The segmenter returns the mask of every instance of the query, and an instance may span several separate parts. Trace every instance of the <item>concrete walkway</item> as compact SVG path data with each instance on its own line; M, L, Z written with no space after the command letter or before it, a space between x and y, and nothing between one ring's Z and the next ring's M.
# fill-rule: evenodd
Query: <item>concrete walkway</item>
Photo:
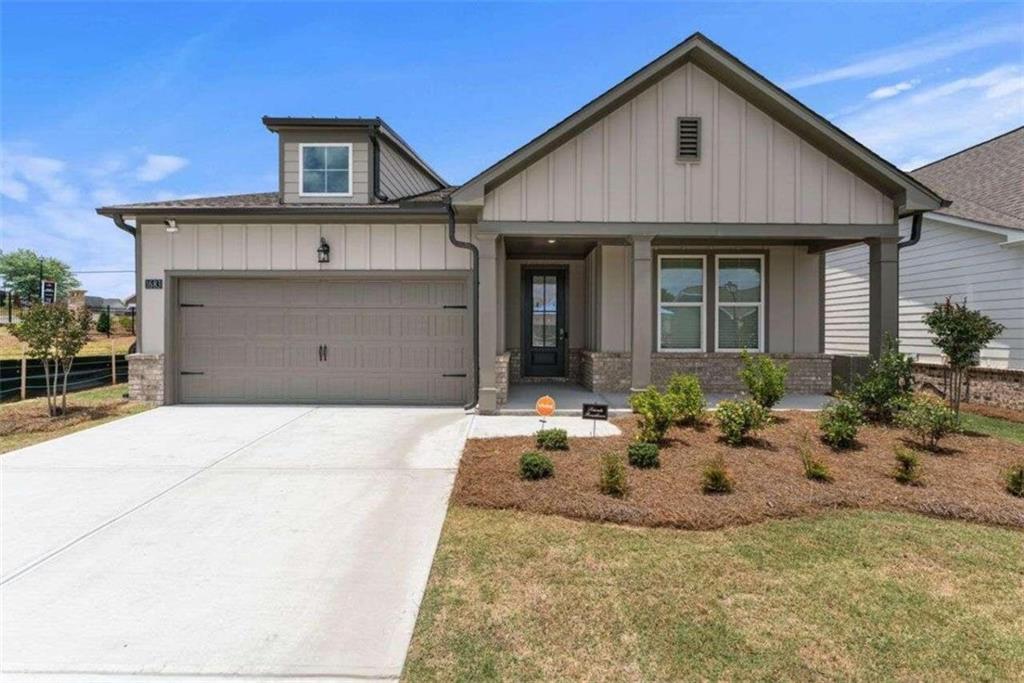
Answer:
M191 680L339 680L399 676L442 525L455 470L471 420L460 410L329 407L165 407L1 456L3 537L0 546L0 676L4 681Z

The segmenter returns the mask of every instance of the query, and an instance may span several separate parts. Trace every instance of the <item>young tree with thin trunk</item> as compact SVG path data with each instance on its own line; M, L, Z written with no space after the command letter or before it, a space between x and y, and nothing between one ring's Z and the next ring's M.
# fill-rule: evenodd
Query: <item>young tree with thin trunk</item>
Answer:
M945 302L936 304L931 312L924 316L924 321L934 335L931 341L945 354L950 371L950 383L948 399L951 407L959 415L965 378L970 368L980 363L980 351L1005 329L1003 325L993 320L979 311L968 308L965 300L961 303L954 303L948 296Z
M61 305L50 305L36 304L23 314L21 322L11 327L11 334L27 345L29 357L40 360L43 366L49 416L65 415L67 411L67 382L75 357L87 342L91 316L85 308L76 313Z

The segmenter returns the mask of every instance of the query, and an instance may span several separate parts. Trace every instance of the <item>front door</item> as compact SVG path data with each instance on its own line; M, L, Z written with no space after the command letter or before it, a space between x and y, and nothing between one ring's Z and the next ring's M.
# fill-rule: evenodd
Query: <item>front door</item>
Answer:
M523 358L525 376L542 377L564 377L566 367L566 305L565 270L558 268L524 268L523 273L522 299Z

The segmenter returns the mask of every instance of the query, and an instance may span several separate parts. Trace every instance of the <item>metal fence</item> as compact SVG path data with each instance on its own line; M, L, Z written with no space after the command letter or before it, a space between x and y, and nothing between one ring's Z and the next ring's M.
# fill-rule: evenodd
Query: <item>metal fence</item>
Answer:
M68 392L89 388L110 385L115 378L117 382L126 382L128 378L128 366L125 355L113 356L96 356L76 357L68 378ZM0 360L0 401L17 400L22 398L23 374L24 367L24 397L28 398L46 395L45 376L41 361L33 359ZM112 366L116 361L116 379Z

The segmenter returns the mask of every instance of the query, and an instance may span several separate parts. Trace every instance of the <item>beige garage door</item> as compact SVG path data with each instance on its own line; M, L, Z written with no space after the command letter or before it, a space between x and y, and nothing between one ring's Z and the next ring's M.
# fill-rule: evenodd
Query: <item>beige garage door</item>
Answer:
M466 280L462 279L421 279L413 277L388 277L340 280L298 279L181 279L178 289L178 401L193 403L222 402L266 402L446 404L464 404L469 394L471 369L470 328Z

